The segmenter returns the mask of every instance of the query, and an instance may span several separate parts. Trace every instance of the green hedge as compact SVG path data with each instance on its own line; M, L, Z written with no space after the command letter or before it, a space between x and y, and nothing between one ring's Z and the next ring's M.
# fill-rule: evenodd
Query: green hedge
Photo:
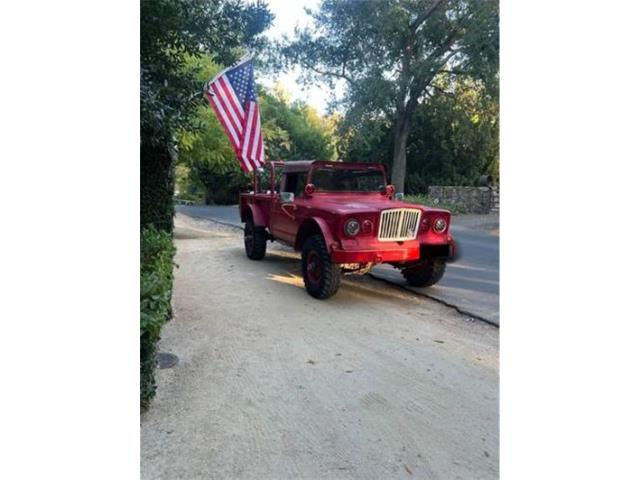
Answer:
M143 228L141 233L140 298L140 404L145 409L155 394L156 345L160 337L161 328L171 315L171 298L173 278L173 261L175 250L170 233L151 227Z
M175 163L169 147L163 147L151 146L145 142L141 145L140 164L140 224L142 228L152 225L161 230L172 233L173 227L174 206L173 201L175 181Z

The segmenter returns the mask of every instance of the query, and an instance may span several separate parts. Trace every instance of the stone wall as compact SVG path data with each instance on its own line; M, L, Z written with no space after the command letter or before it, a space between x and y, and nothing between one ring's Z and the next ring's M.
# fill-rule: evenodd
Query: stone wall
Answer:
M428 192L428 196L432 199L445 203L457 205L461 207L468 213L486 214L491 212L494 205L494 196L491 188L487 187L473 187L451 186L430 186Z

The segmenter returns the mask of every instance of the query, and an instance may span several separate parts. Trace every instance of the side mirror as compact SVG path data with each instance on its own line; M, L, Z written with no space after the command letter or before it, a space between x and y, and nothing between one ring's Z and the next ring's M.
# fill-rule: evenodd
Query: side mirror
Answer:
M312 184L310 183L305 186L304 191L305 195L309 197L315 192L315 186Z
M281 192L279 195L279 199L281 203L289 203L293 202L294 198L294 193L290 192Z
M393 185L389 184L390 185L387 185L385 189L385 193L384 193L386 196L393 197L394 193L395 193L395 189Z

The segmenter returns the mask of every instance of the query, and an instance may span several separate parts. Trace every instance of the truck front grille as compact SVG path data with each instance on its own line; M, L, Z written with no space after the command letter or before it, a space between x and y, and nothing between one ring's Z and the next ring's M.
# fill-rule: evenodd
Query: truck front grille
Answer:
M396 209L392 209L381 211L378 233L378 240L383 241L399 241L412 240L416 238L421 210L417 209L401 208Z

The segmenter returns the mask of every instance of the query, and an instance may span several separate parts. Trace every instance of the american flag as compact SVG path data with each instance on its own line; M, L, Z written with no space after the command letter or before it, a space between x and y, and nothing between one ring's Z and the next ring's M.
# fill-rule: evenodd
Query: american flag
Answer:
M220 73L209 82L205 89L206 96L216 114L233 146L243 171L249 172L264 165L264 151L259 107L253 73L252 60L248 58L229 68Z

